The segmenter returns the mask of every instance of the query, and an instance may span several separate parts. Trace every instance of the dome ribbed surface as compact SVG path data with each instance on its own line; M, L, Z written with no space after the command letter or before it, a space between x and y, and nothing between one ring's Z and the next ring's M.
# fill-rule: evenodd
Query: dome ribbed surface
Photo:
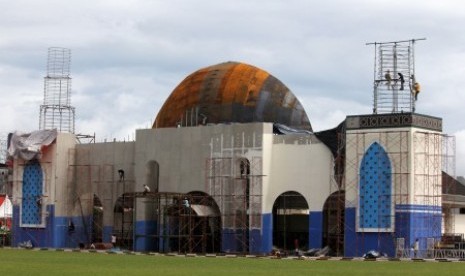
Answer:
M291 91L279 80L265 71L247 64L235 62L227 62L198 70L187 77L174 89L160 110L152 128L175 127L179 125L186 126L193 126L202 124L265 122L279 123L298 129L312 130L310 122L301 104Z

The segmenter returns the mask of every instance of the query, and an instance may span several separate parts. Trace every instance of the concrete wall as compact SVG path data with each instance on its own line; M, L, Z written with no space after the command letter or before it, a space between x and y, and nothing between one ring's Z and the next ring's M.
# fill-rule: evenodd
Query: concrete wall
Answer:
M211 195L219 207L223 218L229 218L222 221L223 235L223 251L233 251L238 250L237 245L234 241L235 225L229 224L236 211L231 209L231 205L223 204L224 197L220 194L215 194L215 187L222 185L234 188L236 181L244 181L240 177L240 160L247 159L251 164L251 175L263 175L262 153L263 133L266 128L270 134L272 130L272 124L254 123L246 124L223 124L193 127L151 129L137 130L136 135L136 182L140 185L154 182L146 178L151 175L147 169L147 164L155 162L159 165L158 191L163 192L190 193L196 190ZM138 209L138 225L154 225L153 221L148 221L151 216ZM267 176L252 178L261 182L256 185L265 185ZM261 216L261 201L250 204L257 204L258 216ZM259 221L253 225L260 231L261 222ZM252 251L260 247L258 238ZM213 162L216 169L212 169ZM137 231L144 232L144 228Z
M206 173L207 163L211 158L230 157L243 157L250 158L262 154L252 153L261 146L261 134L264 124L256 123L249 124L238 124L175 128L149 129L137 130L136 135L136 181L141 185L147 182L147 165L151 160L159 163L159 191L166 192L175 192L186 193L194 191L207 191ZM250 137L254 141L249 145L245 137Z
M99 198L103 206L103 221L104 227L103 242L111 242L111 235L115 221L114 214L114 209L117 199L124 193L128 193L143 190L136 183L134 175L135 161L134 163L135 142L103 142L105 143L81 144L76 145L75 158L75 162L69 169L73 171L75 181L69 185L70 195L76 194L74 202L79 198L81 205L75 203L67 206L68 208L73 210L73 214L78 215L82 213L86 216L92 217L93 198L94 194ZM120 178L118 170L124 170L124 180Z

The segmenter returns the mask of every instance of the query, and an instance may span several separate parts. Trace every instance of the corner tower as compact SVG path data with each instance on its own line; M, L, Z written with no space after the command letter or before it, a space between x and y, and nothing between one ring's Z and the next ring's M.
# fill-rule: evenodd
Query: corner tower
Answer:
M346 130L345 141L345 225L344 229L345 239L345 256L360 256L373 249L391 256L408 257L410 245L418 238L420 245L420 250L433 249L435 242L440 239L442 230L442 196L443 152L450 138L442 133L442 118L414 113L420 87L416 79L413 47L416 41L425 39L413 39L411 40L368 44L375 45L375 54L373 115L365 115L347 116L345 123Z
M395 114L380 114L353 116L348 116L346 120L346 149L345 172L346 205L345 214L345 256L360 256L372 249L393 256L407 248L416 238L420 240L421 246L425 249L430 239L436 239L441 236L442 156L443 141L442 122L440 118L411 113L399 113Z

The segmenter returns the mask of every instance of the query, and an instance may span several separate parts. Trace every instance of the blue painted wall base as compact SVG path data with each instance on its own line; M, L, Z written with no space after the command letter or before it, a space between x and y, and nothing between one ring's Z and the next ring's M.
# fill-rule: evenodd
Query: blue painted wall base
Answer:
M323 213L321 212L310 212L309 219L309 241L308 248L322 248L323 240Z
M20 211L19 205L13 205L13 220L14 222L12 232L12 246L17 246L21 243L30 240L34 247L55 248L76 248L82 245L86 246L90 243L91 235L91 227L92 217L54 217L55 210L53 205L46 205L46 211L47 213L45 226L44 228L20 227ZM74 225L74 229L69 228L71 221Z
M420 250L426 249L428 237L438 239L441 237L441 209L437 206L411 205L396 205L395 222L395 232L356 232L356 208L346 208L345 213L345 224L344 255L350 257L361 256L371 250L376 250L387 254L392 257L395 256L397 238L405 238L404 248L409 249L415 240L419 238L420 246Z
M157 233L157 221L137 221L135 226L134 241L134 251L149 252L159 251L158 241L159 243L158 238L154 237Z

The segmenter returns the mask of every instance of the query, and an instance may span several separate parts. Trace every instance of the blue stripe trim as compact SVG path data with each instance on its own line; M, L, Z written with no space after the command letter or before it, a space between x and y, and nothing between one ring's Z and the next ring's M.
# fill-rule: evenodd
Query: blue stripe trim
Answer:
M395 211L414 211L433 212L441 212L442 210L441 206L429 205L415 205L411 204L401 205L397 204L395 209L397 210Z

